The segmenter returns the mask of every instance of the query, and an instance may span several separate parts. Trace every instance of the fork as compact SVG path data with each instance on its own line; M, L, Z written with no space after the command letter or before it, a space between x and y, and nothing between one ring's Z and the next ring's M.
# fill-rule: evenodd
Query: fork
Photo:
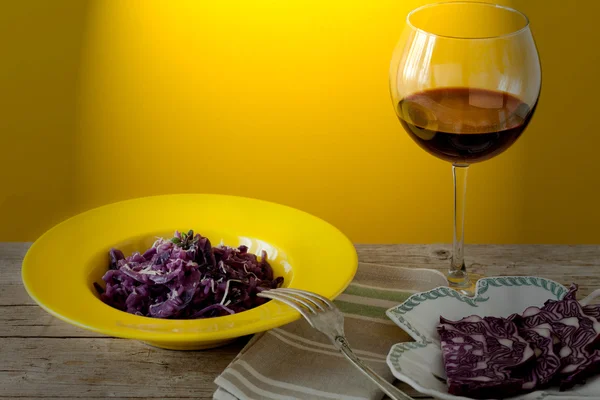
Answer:
M276 300L282 302L298 311L309 323L315 329L326 335L333 343L336 348L356 367L373 382L388 396L393 400L414 400L379 375L367 365L352 351L344 334L344 318L342 314L334 304L326 298L316 293L296 289L284 288L278 288L260 292L257 296Z

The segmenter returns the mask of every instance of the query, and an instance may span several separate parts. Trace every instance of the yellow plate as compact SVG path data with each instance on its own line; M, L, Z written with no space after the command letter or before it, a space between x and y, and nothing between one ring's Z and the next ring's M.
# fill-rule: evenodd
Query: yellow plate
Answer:
M158 347L173 349L198 349L218 346L241 336L267 330L299 319L299 313L280 303L271 301L254 309L230 316L191 320L169 320L137 316L113 308L100 301L92 282L102 283L101 278L108 268L108 252L111 247L119 248L127 255L134 251L142 251L150 247L156 236L169 237L175 230L186 231L190 229L209 238L214 246L221 242L230 246L247 245L250 252L257 254L264 248L267 252L276 276L284 276L284 286L317 292L331 299L340 294L352 280L357 268L357 255L351 242L337 229L320 219L299 210L268 202L246 198L218 195L189 194L148 197L120 202L94 209L62 222L44 234L32 245L23 262L22 277L26 289L31 297L49 313L71 324L107 335L140 340Z

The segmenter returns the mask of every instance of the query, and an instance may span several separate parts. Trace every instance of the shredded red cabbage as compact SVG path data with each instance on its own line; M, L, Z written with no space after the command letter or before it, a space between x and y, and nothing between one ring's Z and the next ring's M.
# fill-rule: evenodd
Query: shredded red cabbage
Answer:
M260 258L248 252L248 248L244 246L233 248L221 245L213 247L208 239L190 230L187 234L176 231L173 238L167 240L160 238L147 250L142 254L137 252L126 258L119 249L111 249L109 253L109 269L102 278L106 284L105 290L98 283L94 284L103 302L117 309L138 315L158 318L187 319L207 318L235 314L258 306L269 300L256 296L259 291L279 287L283 282L283 277L274 278L272 269L267 258L267 253L263 251Z
M529 307L521 314L514 314L505 318L471 316L458 321L451 321L441 317L438 329L441 340L442 353L450 393L478 399L487 398L503 398L544 388L551 385L558 385L561 390L566 390L577 384L584 383L585 379L600 372L600 305L581 306L576 299L577 285L573 284L562 300L549 300L541 307Z

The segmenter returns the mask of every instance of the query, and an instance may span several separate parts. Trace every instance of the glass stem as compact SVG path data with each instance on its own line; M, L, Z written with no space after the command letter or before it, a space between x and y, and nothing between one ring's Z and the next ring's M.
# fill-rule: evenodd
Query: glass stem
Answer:
M469 281L464 261L464 220L467 180L468 164L459 164L455 163L452 165L454 194L454 220L453 243L453 250L450 268L448 274L448 279L451 286L464 286L469 284Z

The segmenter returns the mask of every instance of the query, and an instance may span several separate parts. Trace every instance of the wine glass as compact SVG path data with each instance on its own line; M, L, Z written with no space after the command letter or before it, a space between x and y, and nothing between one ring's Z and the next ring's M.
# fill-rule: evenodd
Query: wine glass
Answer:
M408 14L406 27L393 54L390 70L390 90L396 113L404 129L421 148L440 159L451 162L454 182L454 222L453 251L448 276L450 286L467 293L473 293L475 278L467 273L463 253L466 180L469 165L489 159L505 151L520 137L534 114L541 88L541 68L536 47L526 15L513 9L488 3L458 1L437 3L419 7Z

